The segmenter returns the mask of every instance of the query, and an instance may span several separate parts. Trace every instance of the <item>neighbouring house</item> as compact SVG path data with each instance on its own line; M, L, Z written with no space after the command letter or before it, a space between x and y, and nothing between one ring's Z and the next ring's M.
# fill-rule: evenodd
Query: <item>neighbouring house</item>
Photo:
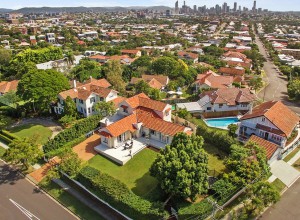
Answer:
M280 101L271 101L260 104L251 110L240 119L239 128L239 137L244 140L248 139L251 135L255 135L269 141L274 143L283 148L285 147L289 139L294 136L298 134L298 130L299 118L294 112L287 107Z
M6 93L13 91L16 91L18 86L19 80L15 80L11 81L4 81L0 82L0 96L5 94Z
M95 148L96 151L108 157L121 164L126 163L130 158L130 157L138 152L146 146L152 146L160 149L171 143L174 135L180 132L184 132L188 134L192 134L191 128L176 124L171 121L172 106L162 102L153 100L143 93L124 100L120 103L118 112L113 116L102 120L103 127L99 130L101 137L101 144ZM132 139L132 147L128 158L128 151L126 151L126 143ZM126 154L124 159L121 155L124 154L124 150Z
M206 72L201 74L198 74L197 77L196 81L194 83L196 91L197 91L200 89L215 89L228 88L232 86L233 81L233 77L231 76L222 76L210 70Z
M241 67L221 67L218 71L219 73L223 75L236 77L237 76L244 76L245 72L245 69Z
M247 88L222 88L224 89L219 89L212 91L207 91L200 94L200 98L197 102L183 103L178 103L176 108L183 109L187 109L191 114L205 113L216 112L231 113L236 115L245 113L249 111L252 107L253 103L256 99L256 96Z
M112 85L105 79L100 79L98 80L91 78L86 82L77 86L76 80L74 79L73 88L62 92L58 94L58 101L56 106L54 106L54 112L58 114L62 114L63 112L65 101L68 96L73 99L76 105L77 111L87 117L95 113L94 107L98 102L103 101L108 102L118 98L118 92L109 88Z
M130 84L134 85L138 83L138 82L142 80L148 83L148 85L152 88L162 90L168 85L169 81L169 80L168 76L160 75L151 75L143 74L141 77L141 78L132 77Z
M122 49L121 51L122 55L127 55L135 57L140 57L141 55L141 50L133 49Z
M90 56L89 59L97 62L101 64L103 64L111 60L117 60L121 62L119 63L126 65L130 65L135 59L136 58L132 58L127 55L120 55L122 56L118 55L109 56L99 55L92 55L94 56Z
M251 135L251 136L248 141L248 142L252 142L256 144L265 149L266 155L268 159L268 163L270 164L278 159L280 156L281 148L280 150L279 146L274 143L264 139L255 135Z
M247 58L247 56L239 52L228 51L222 55L222 60L224 60L227 64L229 66L239 66L245 68L249 68L249 70L252 66L252 60Z
M197 54L183 51L179 51L178 54L178 58L183 59L189 60L193 62L194 63L198 63L198 59L199 55Z

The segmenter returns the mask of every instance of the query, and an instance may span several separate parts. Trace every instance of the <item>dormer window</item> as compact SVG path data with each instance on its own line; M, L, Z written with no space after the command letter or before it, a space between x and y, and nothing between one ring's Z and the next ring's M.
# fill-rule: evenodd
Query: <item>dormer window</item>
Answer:
M122 105L121 108L122 108L124 113L128 113L128 106Z

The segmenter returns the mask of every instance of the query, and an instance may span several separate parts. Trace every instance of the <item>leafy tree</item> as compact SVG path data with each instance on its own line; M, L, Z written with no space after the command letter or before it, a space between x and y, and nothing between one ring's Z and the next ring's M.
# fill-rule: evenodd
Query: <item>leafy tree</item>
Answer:
M263 81L261 77L255 77L251 79L249 83L250 86L255 90L257 90L263 87Z
M204 47L202 48L203 50L206 55L210 55L218 58L219 57L224 53L224 50L221 48L220 48L215 45L211 45L211 46Z
M123 93L125 92L125 87L126 85L123 79L122 74L123 71L120 63L118 60L108 61L107 66L105 71L106 73L106 77L107 79L113 86L118 92Z
M145 67L149 68L151 66L151 62L152 60L149 56L143 55L145 56L142 56L137 59L133 62L132 63L131 65L134 70L135 70L139 67Z
M267 177L270 173L270 169L266 155L265 149L256 144L252 142L248 142L245 146L233 145L231 147L231 151L230 155L226 161L226 167L232 172L224 175L228 179L232 181L236 180L235 184L245 184L250 182L256 179L263 179Z
M235 124L231 124L229 125L228 126L228 134L233 137L236 137L236 132L238 128L239 127Z
M79 64L72 69L71 74L72 77L77 79L82 82L88 79L92 76L94 78L102 78L101 67L96 61L92 61L87 59L82 59Z
M288 95L290 99L299 100L300 98L300 79L295 79L290 81L289 80L287 91L288 89Z
M199 136L189 136L184 133L179 133L174 136L171 145L167 146L158 156L150 169L150 173L158 179L163 190L173 196L178 196L195 200L198 194L206 193L208 186L208 158L207 154L202 147L203 145L203 138Z
M0 50L0 72L4 71L9 64L10 60L11 62L12 55L11 50L1 49Z
M11 120L12 119L6 116L2 115L1 114L0 121L0 130L4 129L6 126L10 124Z
M18 95L24 100L28 101L32 101L34 110L36 108L39 110L48 110L48 106L52 101L56 100L58 93L64 90L69 89L69 85L68 81L64 75L56 71L52 70L33 70L23 76L20 81L18 85L17 95Z
M262 213L260 212L266 207L267 207L275 203L280 200L280 195L279 193L273 185L268 182L262 181L260 181L251 186L249 191L247 193L249 199L250 197L251 201L251 206L252 210L250 210L256 214Z
M66 100L65 101L64 110L64 114L72 117L76 118L78 114L75 102L74 102L70 96L67 96Z
M6 72L5 76L10 77L12 77L16 79L20 79L22 76L31 71L36 70L37 70L36 64L30 61L26 62L25 61L23 62L17 62L11 63L9 64L7 74Z
M186 110L188 109L184 108L182 109L181 109L177 111L177 114L180 118L187 119L185 118L191 114Z
M288 74L292 73L292 68L289 66L285 65L281 65L279 68L282 73L286 75L290 75Z
M59 121L62 125L66 127L72 124L76 121L76 117L68 115L64 115L60 120L59 118Z
M115 114L116 110L115 106L114 106L113 102L109 102L101 101L103 102L98 102L95 106L95 108L96 112L97 112L104 117L111 116Z
M69 151L61 157L61 161L59 167L60 170L67 174L71 177L73 178L74 177L78 174L82 167L82 161L75 152L71 151Z
M5 95L0 96L0 103L1 103L8 106L15 108L17 107L17 102L21 101L20 97L17 94L16 96L16 91L10 91L4 94Z
M152 72L156 74L160 74L169 76L172 79L176 78L179 74L180 67L181 67L178 61L173 58L165 56L157 59L152 63Z
M28 168L31 165L37 162L37 160L43 156L43 154L36 143L35 144L33 140L25 139L22 140L18 139L14 139L9 145L9 149L7 150L5 155L5 159L13 164L19 164L21 163L24 167Z
M213 184L212 188L220 199L223 200L228 198L232 193L237 188L233 183L226 179L220 179Z
M148 94L150 92L151 88L149 84L143 80L140 80L137 84L136 82L134 89L135 87L135 90L136 94L143 93Z

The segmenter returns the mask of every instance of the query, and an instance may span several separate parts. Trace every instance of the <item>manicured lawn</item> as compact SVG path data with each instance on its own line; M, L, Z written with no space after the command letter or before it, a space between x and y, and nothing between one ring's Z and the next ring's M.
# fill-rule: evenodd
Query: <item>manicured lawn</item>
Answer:
M88 161L89 165L101 171L102 172L106 173L115 178L118 179L124 183L136 194L143 197L149 197L148 194L154 190L157 190L157 186L158 182L154 177L150 176L149 170L157 155L157 153L149 149L145 149L136 155L128 162L124 166L120 166L100 155L97 155Z
M225 171L224 158L228 155L214 146L207 143L205 143L203 147L208 154L208 167L210 171L214 170L218 172L218 173L222 173Z
M275 181L271 183L274 187L275 185L275 188L279 191L277 192L281 192L286 186L281 180L277 178L276 180L275 178Z
M52 182L47 184L45 182L41 182L40 184L45 191L46 191L53 197L64 205L70 210L74 213L78 215L81 219L96 220L104 220L100 215L78 200L72 196L72 195L65 191L56 184Z
M41 125L29 124L27 125L23 125L15 127L9 130L11 133L21 138L30 138L32 137L36 139L38 144L43 144L47 142L49 137L51 137L52 133L52 131L48 128Z
M298 146L297 148L296 148L283 159L286 163L287 162L296 155L296 152L297 154L300 149Z
M299 172L300 170L300 159L298 159L293 165L293 167L297 169Z

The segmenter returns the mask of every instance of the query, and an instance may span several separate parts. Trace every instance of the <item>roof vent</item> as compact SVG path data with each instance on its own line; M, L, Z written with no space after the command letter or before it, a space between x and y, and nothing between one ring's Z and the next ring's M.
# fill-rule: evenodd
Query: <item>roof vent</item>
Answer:
M81 87L85 90L86 90L86 87Z

